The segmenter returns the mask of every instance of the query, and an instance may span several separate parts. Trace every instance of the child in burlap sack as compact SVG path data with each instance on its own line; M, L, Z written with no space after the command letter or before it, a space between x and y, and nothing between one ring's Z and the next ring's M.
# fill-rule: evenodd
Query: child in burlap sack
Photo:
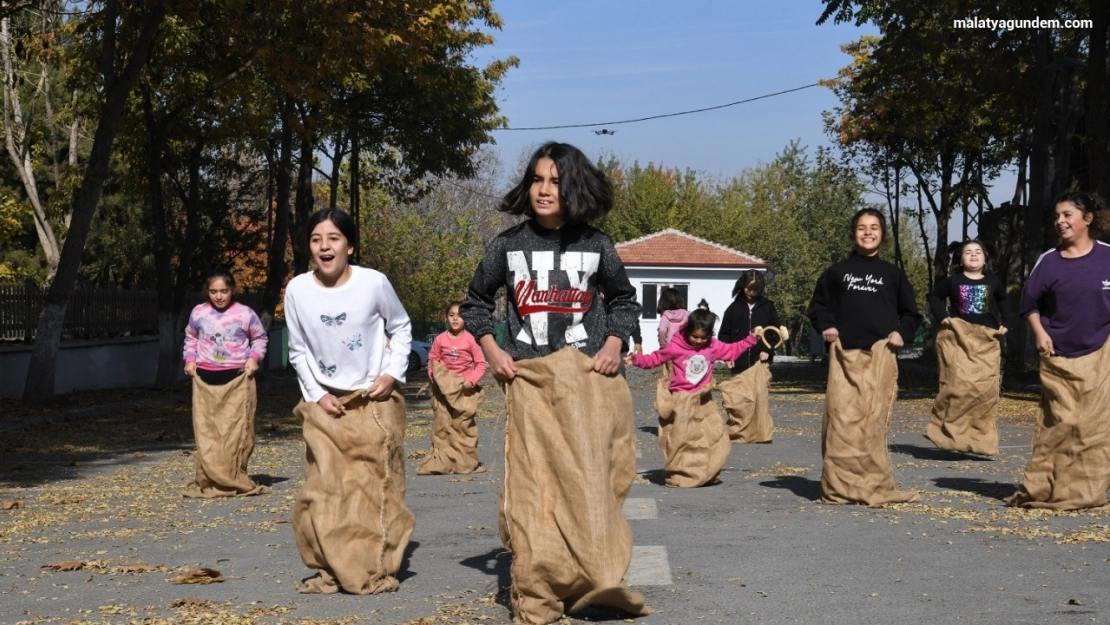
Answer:
M833 265L819 279L807 313L812 324L830 344L829 373L822 433L823 471L821 481L822 501L826 503L858 503L870 505L917 500L917 493L897 491L886 441L897 392L897 371L896 350L913 338L920 321L913 288L902 269L877 257L886 236L885 215L876 209L866 208L855 213L850 223L850 235L855 249L852 256Z
M300 555L307 566L319 572L307 581L301 592L370 594L398 589L397 574L415 522L404 501L404 401L397 388L405 379L411 342L411 322L388 279L380 272L348 264L358 232L352 218L342 210L326 209L313 214L307 222L308 244L316 270L295 277L286 287L285 312L289 335L290 360L297 372L303 399L293 411L302 419L306 447L305 480L294 507L294 531Z
M193 424L197 447L195 478L186 485L183 497L198 498L260 494L268 489L254 483L247 474L247 464L254 447L254 420L257 404L255 376L266 353L268 339L256 312L234 300L236 285L233 274L220 267L207 278L205 290L210 300L193 308L186 329L184 347L185 373L193 379Z
M460 312L485 353L493 375L503 383L507 398L505 470L499 519L502 541L513 552L511 600L517 623L545 624L590 605L600 605L635 615L650 613L641 594L632 592L622 578L631 560L632 536L621 507L636 474L631 396L625 380L618 375L621 346L636 324L641 308L611 239L588 223L606 214L613 205L612 189L604 174L575 146L549 142L534 153L520 182L504 197L499 210L529 219L499 234L487 247ZM508 296L507 327L503 346L494 340L492 319L498 290L505 287Z
M976 239L953 244L950 276L938 283L928 297L930 312L939 325L936 341L939 373L939 390L925 435L941 449L991 455L998 453L998 434L996 424L1000 391L1001 346L999 340L1012 324L1008 295L1001 281L994 273L990 253L983 243Z
M769 409L769 393L772 376L770 369L778 345L772 344L764 335L761 342L735 361L727 363L734 376L718 385L728 417L727 424L730 441L735 444L772 442L774 426ZM788 339L788 330L783 325L773 301L765 297L766 283L764 272L752 270L742 273L735 283L732 292L734 299L723 315L719 337L724 343L732 343L744 338L756 328L765 328L774 331L769 333L780 343Z
M711 397L714 362L733 361L757 343L759 337L753 333L735 343L725 343L713 338L716 316L708 310L700 308L690 313L685 324L663 348L649 355L632 354L625 359L626 365L649 369L658 367L668 362L673 363L673 376L658 383L656 407L660 415L659 438L665 461L664 470L667 474L666 486L695 487L718 482L720 470L728 456L731 445L723 421Z
M1016 506L1073 510L1107 505L1107 491L1110 486L1110 246L1094 238L1091 228L1097 213L1106 207L1097 194L1067 193L1056 200L1054 225L1061 242L1058 247L1040 256L1022 292L1020 314L1028 320L1040 357L1040 374L1042 390L1041 413L1022 483L1008 503Z
M478 458L476 446L478 433L474 415L485 394L478 384L488 366L475 338L465 329L465 324L459 313L460 300L448 304L446 315L449 328L434 339L429 353L427 373L432 386L434 422L431 434L431 449L427 458L417 469L418 475L486 472Z

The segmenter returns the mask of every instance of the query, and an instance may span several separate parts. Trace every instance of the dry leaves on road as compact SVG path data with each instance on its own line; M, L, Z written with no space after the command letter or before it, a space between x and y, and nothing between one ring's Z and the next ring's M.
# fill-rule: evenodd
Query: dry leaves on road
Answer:
M164 570L164 566L160 565L158 566L154 566L143 564L137 565L122 565L118 567L120 573L128 574L152 572L153 571Z
M23 507L23 502L21 501L4 500L0 502L0 507L4 510L8 510L17 509Z
M175 600L170 603L170 607L178 608L179 607L207 607L214 604L208 600L193 598L188 598L186 599L181 599Z
M44 565L39 568L48 568L53 571L56 572L77 571L82 569L85 565L85 563L81 561L60 561Z
M189 584L206 584L226 581L220 572L214 569L206 568L191 571L187 573L179 575L169 579L170 583Z

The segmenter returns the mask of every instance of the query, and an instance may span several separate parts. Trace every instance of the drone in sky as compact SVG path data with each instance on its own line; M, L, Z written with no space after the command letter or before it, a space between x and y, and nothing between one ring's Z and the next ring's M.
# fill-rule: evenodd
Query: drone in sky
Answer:
M615 135L617 131L605 128L605 129L598 130L592 131L597 135Z

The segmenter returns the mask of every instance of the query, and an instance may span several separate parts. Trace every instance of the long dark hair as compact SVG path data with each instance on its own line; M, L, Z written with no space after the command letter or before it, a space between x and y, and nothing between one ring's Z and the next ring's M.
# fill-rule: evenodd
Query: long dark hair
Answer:
M680 310L686 308L685 300L678 289L671 287L666 287L661 290L657 306L657 314L661 315L665 312L671 310Z
M983 270L983 274L994 273L997 260L997 254L995 248L991 245L986 243L976 238L953 243L949 245L950 262L949 273L951 275L965 271L965 269L962 265L962 254L966 246L972 244L976 244L980 246L983 251L985 263Z
M709 337L713 337L715 324L718 316L706 309L699 308L690 313L682 330L683 336L688 343L693 332L699 330L703 332Z
M743 294L746 287L750 284L754 283L757 298L763 296L766 286L765 279L762 272L752 270L742 273L735 283L732 293L734 299Z
M498 210L514 215L524 215L530 218L535 217L529 194L536 172L537 162L546 156L554 161L558 173L559 183L558 187L562 221L567 224L582 224L601 218L613 208L614 200L612 188L605 174L592 163L578 148L565 143L549 142L541 146L532 156L519 183L504 196Z

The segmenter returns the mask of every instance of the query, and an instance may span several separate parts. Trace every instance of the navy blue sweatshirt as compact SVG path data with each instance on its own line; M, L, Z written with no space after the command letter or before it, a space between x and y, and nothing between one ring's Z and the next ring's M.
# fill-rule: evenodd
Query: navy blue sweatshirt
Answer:
M894 265L875 256L868 257L855 254L833 265L818 280L807 314L814 328L819 332L834 328L838 329L840 342L845 349L870 349L875 342L887 338L891 332L898 331L907 345L913 341L920 319L913 289L903 271Z
M468 330L478 339L493 332L492 316L498 288L506 287L508 327L501 347L515 360L545 356L569 345L590 356L595 356L610 335L626 341L638 323L641 307L612 241L606 234L587 224L568 225L556 230L545 229L532 219L501 233L488 245L460 310Z

